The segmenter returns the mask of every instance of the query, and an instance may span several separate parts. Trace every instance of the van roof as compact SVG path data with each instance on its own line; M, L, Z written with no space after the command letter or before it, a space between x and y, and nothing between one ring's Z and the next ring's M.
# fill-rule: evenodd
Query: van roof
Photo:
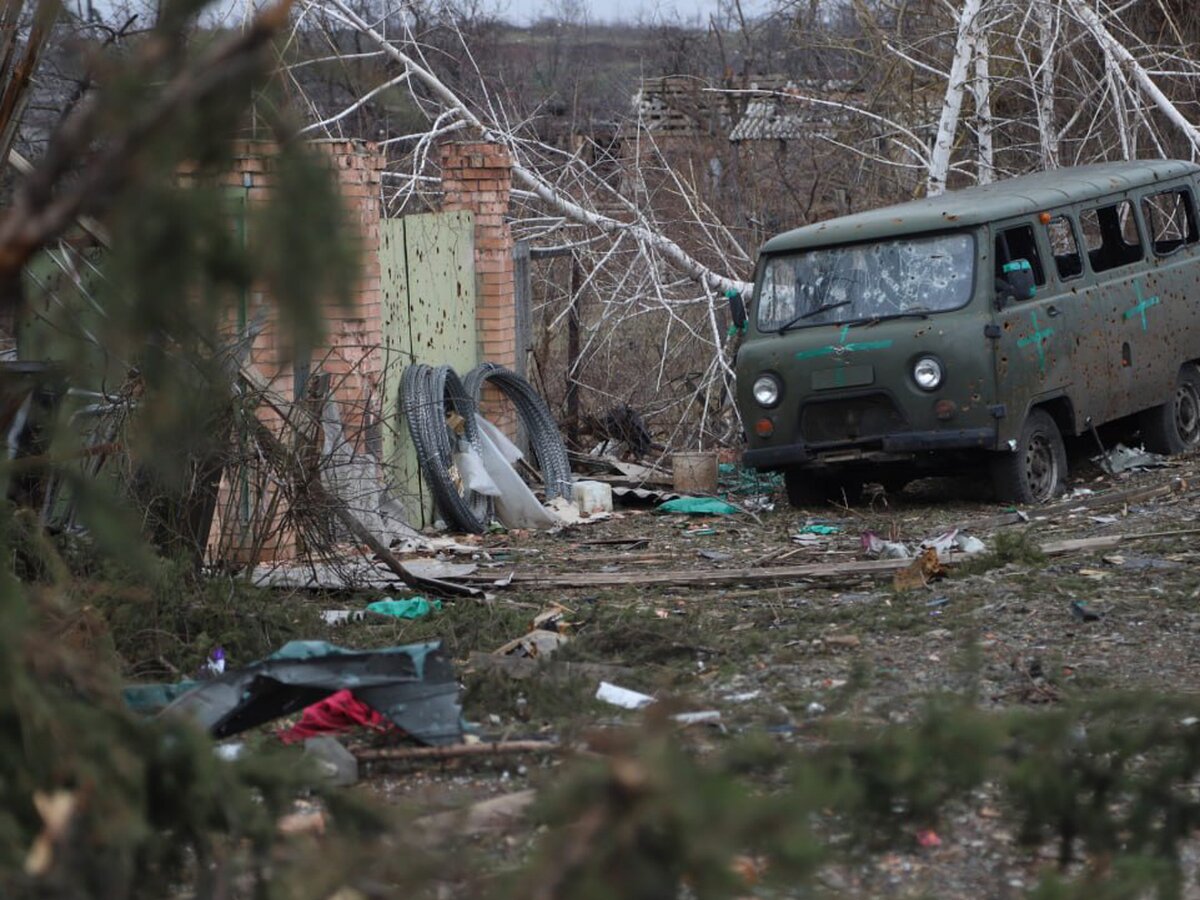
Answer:
M1168 160L1140 160L1056 169L948 192L933 198L926 198L837 218L791 230L770 239L762 246L762 252L769 253L895 237L901 235L983 224L990 221L1043 211L1189 174L1200 172L1200 166L1189 162Z

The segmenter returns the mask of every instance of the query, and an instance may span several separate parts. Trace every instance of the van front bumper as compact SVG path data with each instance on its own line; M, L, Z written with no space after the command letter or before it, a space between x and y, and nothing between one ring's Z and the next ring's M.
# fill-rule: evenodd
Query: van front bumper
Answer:
M902 461L916 453L976 449L985 450L996 449L997 431L995 426L968 429L904 432L885 435L855 444L823 445L807 445L802 442L773 447L744 450L742 461L743 466L765 470L778 469L797 464L836 464L855 461L872 462Z

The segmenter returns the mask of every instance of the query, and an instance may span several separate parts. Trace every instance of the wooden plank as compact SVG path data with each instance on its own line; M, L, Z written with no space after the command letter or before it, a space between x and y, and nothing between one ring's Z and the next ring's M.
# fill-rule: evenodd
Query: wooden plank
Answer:
M674 570L666 572L637 572L636 585L712 586L726 584L766 584L793 581L855 577L887 577L912 564L913 558L811 564L754 569L700 570ZM544 573L514 573L510 583L514 586L534 586L558 589L614 587L628 586L631 582L629 572L609 573L580 572L567 575ZM1143 540L1200 535L1200 529L1181 529L1139 534L1122 534L1049 542L1039 548L1049 557L1089 551L1112 549L1121 544ZM944 565L950 566L971 558L966 553L939 554L939 561ZM488 575L487 580L495 582L495 575Z
M824 563L785 567L697 571L693 569L662 572L637 572L636 585L714 585L734 583L762 583L827 578L888 576L912 563L912 559L888 559L835 563ZM630 572L613 573L577 572L567 575L544 573L514 574L511 582L513 586L533 585L558 589L627 586L631 584ZM963 559L963 554L942 555L941 560L947 564ZM474 576L467 580L477 581L486 580L495 581L496 575L486 577Z

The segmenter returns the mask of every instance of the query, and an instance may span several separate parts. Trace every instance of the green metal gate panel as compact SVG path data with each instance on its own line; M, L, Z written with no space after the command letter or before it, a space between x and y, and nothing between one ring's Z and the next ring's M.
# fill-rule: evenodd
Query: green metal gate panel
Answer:
M463 211L406 216L381 221L380 256L384 366L382 385L385 423L383 445L392 494L404 503L412 526L420 527L434 521L433 500L419 473L415 452L400 410L400 378L404 367L412 362L451 365L462 376L478 363L473 214Z

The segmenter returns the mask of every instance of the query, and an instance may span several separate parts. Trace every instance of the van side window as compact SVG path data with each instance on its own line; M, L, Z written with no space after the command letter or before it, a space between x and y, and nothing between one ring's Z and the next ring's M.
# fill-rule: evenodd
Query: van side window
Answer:
M1198 237L1195 213L1191 193L1185 189L1177 189L1149 195L1142 199L1143 214L1155 253L1160 256L1168 255L1186 244L1196 243Z
M1023 259L1028 261L1034 277L1034 281L1037 286L1043 286L1046 282L1045 271L1040 260L1033 228L1027 224L1007 229L997 233L995 251L995 277L998 293L1005 293L1007 282L1004 272L1004 266L1011 262Z
M1070 220L1064 216L1059 216L1050 220L1046 225L1047 237L1053 255L1059 280L1067 280L1080 276L1083 271L1082 259L1074 230Z
M1080 217L1080 225L1093 272L1102 272L1141 260L1144 256L1132 205L1127 199L1116 204L1083 211Z

